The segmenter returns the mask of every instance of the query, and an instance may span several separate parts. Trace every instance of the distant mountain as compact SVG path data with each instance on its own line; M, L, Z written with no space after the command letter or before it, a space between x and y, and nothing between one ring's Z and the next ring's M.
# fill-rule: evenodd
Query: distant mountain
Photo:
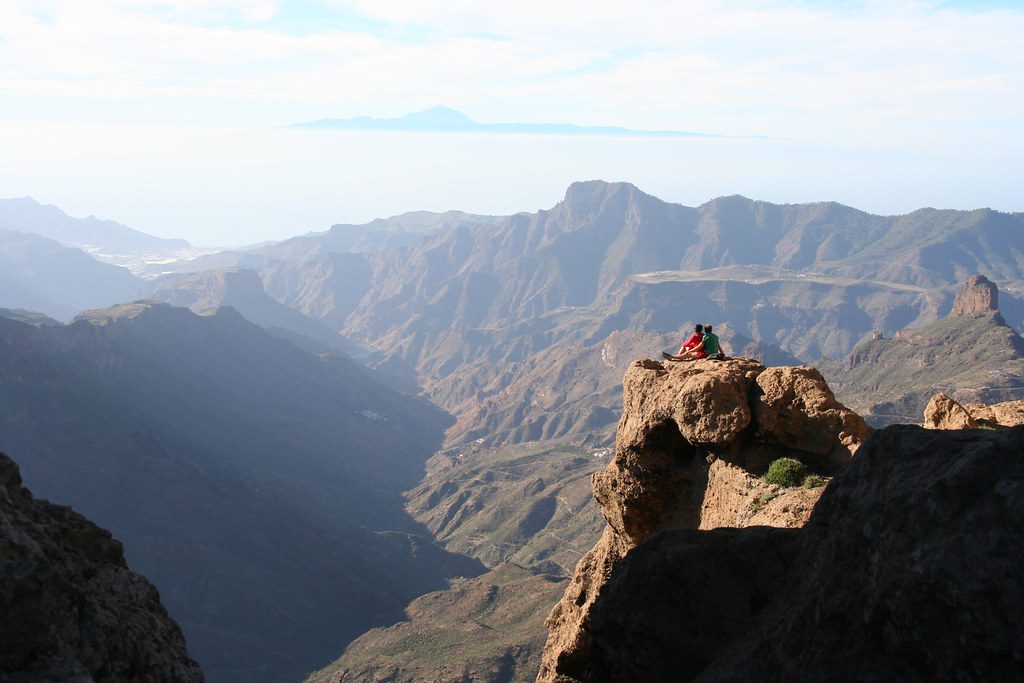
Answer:
M142 269L141 274L148 277L177 273L236 267L244 267L273 272L273 265L282 263L295 264L307 263L338 254L369 254L385 249L410 247L423 240L425 236L456 224L492 224L502 221L504 217L483 216L454 211L440 213L415 211L383 219L377 219L365 224L336 224L326 231L308 233L281 241L263 244L244 249L222 251L195 257L150 264Z
M616 126L585 126L561 123L478 123L459 111L443 106L436 107L395 118L378 118L363 116L345 119L327 119L291 124L289 128L373 131L442 132L575 136L681 138L718 138L727 136L706 133L669 130L639 130Z
M553 209L498 218L457 214L409 214L361 226L340 226L234 256L239 265L257 270L268 293L275 299L379 351L404 387L418 385L459 419L449 436L450 445L485 434L498 441L574 436L586 440L597 432L607 434L615 418L613 393L623 368L584 365L614 331L667 334L698 321L724 325L740 336L763 344L806 361L843 358L875 330L890 332L939 320L949 308L959 283L971 273L983 272L1010 292L1024 290L1024 253L1017 237L1024 228L1024 214L924 209L904 216L876 216L834 203L778 205L732 196L691 207L660 201L627 183L575 182ZM537 400L528 385L567 373L576 378L569 394L550 385L546 400ZM416 235L416 239L400 246L373 238L374 249L358 246L378 229L391 236ZM1024 322L1019 294L1003 300L1010 320ZM554 414L549 409L556 394L565 397ZM182 267L204 267L202 258Z
M3 317L37 327L42 326L58 326L63 324L43 314L23 309L14 309L0 308L0 317Z
M926 405L932 396L941 391L961 402L993 403L1024 399L1024 339L1005 322L998 309L998 288L984 277L971 277L958 295L948 316L931 324L899 331L894 337L866 341L856 348L845 365L831 365L823 368L838 397L877 425L896 423L921 423Z
M306 316L299 311L274 300L267 294L257 273L251 269L236 268L205 271L193 274L164 276L145 283L145 293L150 298L177 306L187 307L197 313L203 313L224 306L231 306L248 320L269 330L272 335L283 337L304 344L293 335L302 335L330 349L358 352L358 348L319 322Z
M722 315L740 333L775 343L797 355L844 355L871 329L936 319L957 282L973 272L986 272L1004 282L1024 282L1024 255L1014 236L1024 223L1024 217L993 212L936 212L914 217L920 239L908 241L900 237L908 226L904 217L879 218L837 205L778 206L737 198L724 198L695 209L664 203L626 184L574 183L563 202L549 211L514 216L492 227L456 226L430 237L405 255L382 253L370 258L376 276L368 290L388 294L366 296L346 322L346 332L399 349L427 374L444 375L468 352L474 356L497 341L486 337L515 335L515 329L531 330L528 345L537 344L536 330L555 338L553 329L565 321L566 334L599 333L603 319L613 313L604 329L621 329L658 315L658 308L644 303L639 310L616 312L632 289L643 300L663 300L675 306L671 326L659 320L658 329L670 331L692 316ZM698 291L669 298L642 294L666 282L699 283ZM492 360L514 360L509 351L528 352L521 344L505 340ZM705 275L706 270L732 265L755 272ZM758 317L775 312L770 329L760 331ZM949 252L934 262L921 257L926 252ZM960 249L964 239L978 245L971 251ZM805 293L816 286L819 292L809 303ZM579 322L589 316L599 330ZM763 276L766 269L784 276ZM832 337L851 330L846 339ZM643 274L664 276L645 280Z
M0 229L0 306L34 310L65 321L81 310L110 305L137 298L141 290L141 282L124 268L100 262L78 249L64 246L56 241L36 235Z
M155 582L169 611L184 629L191 651L212 681L291 681L331 660L348 641L372 626L390 623L409 600L427 591L445 588L447 577L476 575L485 569L477 561L445 551L427 538L425 530L404 512L400 491L416 484L426 459L437 449L448 418L432 405L385 388L360 366L338 355L315 356L270 336L228 307L203 316L164 304L139 302L86 313L67 326L35 327L0 317L0 449L18 454L23 471L39 495L76 508L121 538L129 564Z
M55 206L40 204L30 197L8 199L0 199L0 228L25 233L31 233L52 239L64 245L82 249L100 260L128 267L149 259L157 259L195 255L190 245L186 240L160 238L138 231L110 220L101 220L92 216L82 219L71 217Z
M345 335L394 354L417 370L424 390L459 419L448 443L485 434L516 440L557 437L571 429L582 438L592 411L608 401L586 396L598 373L582 367L564 387L583 400L558 401L550 385L539 399L536 388L593 353L615 331L667 333L698 321L724 324L743 337L762 341L805 360L843 357L874 330L892 330L933 322L949 308L959 280L975 269L1009 284L1024 282L1024 255L1015 237L1024 227L1024 216L987 211L961 212L920 211L907 216L877 217L836 204L774 205L733 196L693 208L665 203L627 184L592 181L571 185L563 201L550 210L512 216L490 225L452 225L406 250L385 250L362 257L368 268L347 290L365 292L340 328ZM615 420L613 411L595 426L604 431ZM545 409L557 404L562 414Z

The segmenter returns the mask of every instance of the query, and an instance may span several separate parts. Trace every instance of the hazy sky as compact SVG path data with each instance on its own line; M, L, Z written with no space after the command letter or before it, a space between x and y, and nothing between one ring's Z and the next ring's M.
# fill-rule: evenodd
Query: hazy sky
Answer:
M76 215L97 214L156 234L183 236L200 244L253 242L419 208L505 213L551 206L574 179L629 180L664 199L692 204L733 192L774 201L836 200L877 212L900 212L923 206L1024 210L1024 1L847 1L485 2L201 0L4 2L0 2L0 196L31 195ZM397 116L441 103L483 122L558 122L770 136L777 140L640 140L280 130L287 123L328 117Z

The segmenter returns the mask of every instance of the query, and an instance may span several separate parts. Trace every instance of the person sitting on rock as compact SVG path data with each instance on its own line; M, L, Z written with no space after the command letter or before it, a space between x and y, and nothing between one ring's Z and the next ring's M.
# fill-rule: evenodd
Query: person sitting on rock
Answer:
M690 360L706 358L720 359L724 357L721 347L719 337L713 333L713 327L710 323L703 326L704 333L700 344L675 358L679 360Z
M663 357L667 360L678 361L683 359L681 355L698 346L701 342L703 338L703 325L697 324L694 332L687 340L683 341L676 356L666 352L662 352Z

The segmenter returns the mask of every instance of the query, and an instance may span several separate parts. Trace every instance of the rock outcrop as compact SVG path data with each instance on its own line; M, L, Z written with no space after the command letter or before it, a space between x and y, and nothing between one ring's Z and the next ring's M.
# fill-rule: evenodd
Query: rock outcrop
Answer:
M940 392L931 398L924 412L924 427L928 429L972 429L980 426L995 427L1008 427L1024 425L1024 401L1019 400L1002 402L997 404L971 403L962 404Z
M969 277L957 295L950 315L927 325L900 330L894 337L863 342L855 349L846 366L834 364L824 366L829 382L843 402L856 410L874 426L916 422L938 389L961 404L982 402L987 403L1024 399L1024 340L1006 321L998 309L998 290L995 284L980 275Z
M845 681L1024 680L1024 586L1019 579L1020 558L1024 555L1024 477L1024 428L963 431L927 431L915 426L894 426L871 435L824 493L808 524L802 529L665 530L651 537L619 562L592 609L588 627L590 646L585 668L563 680L614 681L805 681L829 679Z
M962 405L943 393L939 393L932 397L924 411L924 427L931 429L970 429L977 427L977 422L974 418Z
M199 665L188 656L182 631L165 611L155 586L126 566L121 544L103 530L69 508L34 499L22 483L17 465L0 453L0 661L0 680L13 682L66 681L203 681Z
M998 312L998 287L983 275L972 275L965 283L963 288L956 295L949 316L970 316L978 314Z
M664 364L648 360L635 362L623 380L624 411L617 430L615 457L606 469L593 475L594 494L608 524L599 543L581 560L566 593L547 620L549 636L537 681L584 681L590 657L590 614L617 566L627 553L661 530L763 524L792 527L804 524L822 489L770 487L758 478L777 457L797 457L818 475L832 475L847 463L869 430L863 420L836 401L817 369L803 366L767 369L756 361L741 359Z

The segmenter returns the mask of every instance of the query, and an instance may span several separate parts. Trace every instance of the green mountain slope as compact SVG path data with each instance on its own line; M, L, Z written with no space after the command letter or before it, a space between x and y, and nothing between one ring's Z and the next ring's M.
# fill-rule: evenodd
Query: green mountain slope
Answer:
M420 484L406 493L408 511L450 550L476 557L491 567L507 562L567 577L581 556L587 551L603 530L603 522L592 496L590 475L605 464L609 449L584 449L565 443L544 442L519 444L497 448L466 448L438 454L429 462L426 476Z
M373 629L352 643L338 660L307 678L310 683L324 683L342 681L371 681L455 683L474 681L485 683L529 682L535 680L546 635L542 622L564 590L566 582L535 574L514 565L505 564L479 577L457 582L450 590L432 593L413 601L405 611L404 620L388 628Z

